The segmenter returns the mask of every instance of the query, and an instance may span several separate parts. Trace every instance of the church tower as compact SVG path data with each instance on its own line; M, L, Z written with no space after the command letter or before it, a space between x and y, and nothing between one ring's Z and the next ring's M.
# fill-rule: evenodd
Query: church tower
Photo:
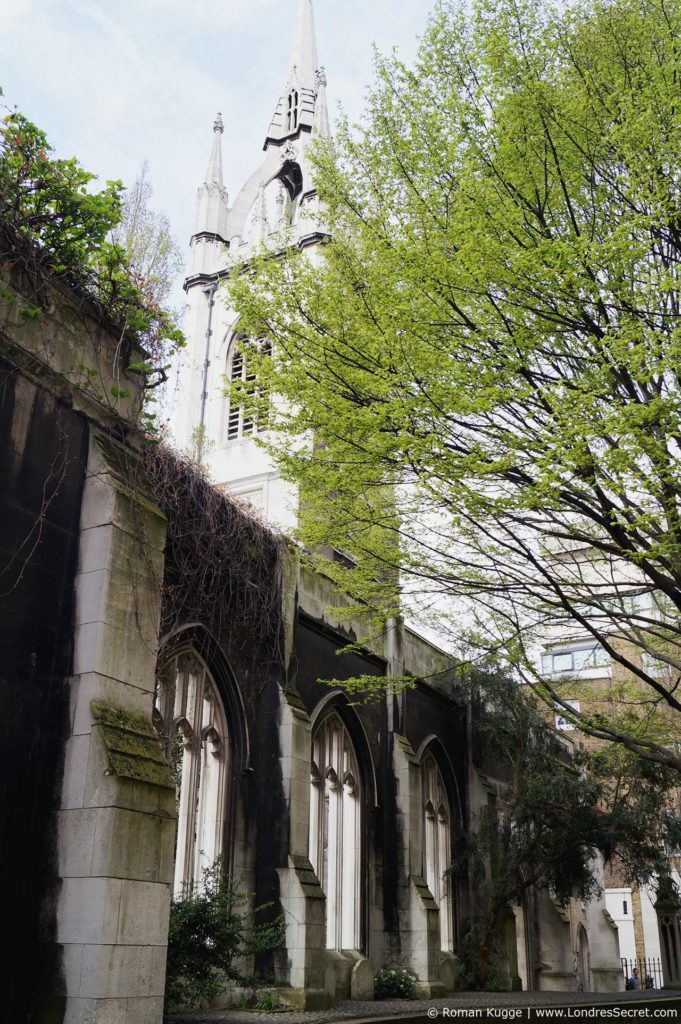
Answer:
M297 497L293 488L282 480L265 452L255 444L259 424L244 416L242 408L232 407L223 393L226 379L244 378L248 371L235 344L239 337L237 314L230 307L220 282L264 244L276 250L282 227L288 230L288 243L313 251L324 237L308 160L308 149L315 134L329 135L325 71L318 63L312 0L299 0L294 36L285 82L264 140L264 157L230 204L223 180L222 153L223 120L219 114L214 124L212 148L205 180L198 190L194 231L190 244L190 273L184 284L188 304L187 342L179 372L178 396L174 412L175 443L207 465L213 482L261 509L268 520L287 528L295 526Z

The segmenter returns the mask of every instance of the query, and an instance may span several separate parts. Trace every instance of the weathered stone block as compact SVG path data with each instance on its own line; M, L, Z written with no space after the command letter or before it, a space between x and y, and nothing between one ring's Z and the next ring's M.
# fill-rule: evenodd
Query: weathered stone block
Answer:
M85 946L81 944L66 944L62 951L62 963L64 974L64 978L67 992L76 996L80 993L81 978L84 952Z
M90 734L94 720L91 705L93 700L114 703L121 698L121 687L120 682L97 673L88 673L73 678L71 685L71 715L73 735ZM152 702L151 691L147 685L143 688L128 686L124 689L126 706L131 712L150 716Z
M374 977L375 973L371 964L367 958L361 957L356 963L352 970L350 982L350 998L354 1000L373 1000L374 996Z
M92 872L92 865L95 841L97 812L93 809L75 808L60 811L58 817L58 872L63 877L75 877L90 876Z
M105 629L100 622L77 624L75 632L74 663L74 674L97 673L152 692L154 688L156 653L155 645L151 646L144 644L138 632L128 634L107 625Z
M99 808L96 812L96 840L92 861L92 874L102 876L106 875L119 878L155 882L159 881L168 882L167 878L160 876L162 864L165 871L168 854L168 834L166 830L169 824L174 833L174 823L160 817L116 807ZM169 845L172 851L172 838Z
M134 635L138 633L144 642L156 645L160 620L159 581L137 571L139 557L132 561L134 553L129 556L130 565L125 567L99 568L79 574L76 579L78 601L77 624L97 622L113 627L124 633Z
M64 1024L128 1024L127 1017L127 1000L100 1000L93 998L76 998L69 999L64 1019Z
M169 886L155 883L125 880L122 882L117 942L126 945L131 944L155 946L167 942L171 892Z
M65 761L62 792L62 808L73 808L82 807L84 803L86 783L90 753L90 735L72 736L66 744Z
M105 999L163 996L164 979L153 973L153 949L149 946L90 945L84 950L81 992L83 996L97 997Z
M460 961L453 954L447 953L443 953L441 957L440 966L440 979L447 992L457 991L460 988L462 975L462 966Z
M121 889L121 880L106 878L64 878L62 885L59 902L57 941L61 943L115 943L117 935Z

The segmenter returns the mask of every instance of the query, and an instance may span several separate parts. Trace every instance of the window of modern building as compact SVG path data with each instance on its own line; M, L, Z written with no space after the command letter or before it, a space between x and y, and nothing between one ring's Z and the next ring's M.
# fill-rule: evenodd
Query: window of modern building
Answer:
M229 764L229 740L225 713L215 682L203 660L192 649L185 649L167 661L159 675L157 684L155 721L163 737L176 780L178 813L174 884L174 892L178 894L194 883L200 883L204 871L222 854Z
M332 712L323 719L313 734L312 749L310 817L310 859L326 897L326 947L332 949L356 950L361 948L361 830L362 820L360 779L356 757L347 728L337 712Z
M227 379L229 383L240 381L244 384L247 395L253 395L255 405L261 402L262 395L257 383L257 376L248 360L247 343L243 337L236 336L230 346L227 361ZM234 401L228 398L226 409L226 437L228 441L234 441L262 430L267 425L256 414L248 401ZM258 346L259 355L271 356L271 343L267 340L251 343Z
M641 662L643 670L650 676L660 679L679 675L674 668L655 656L644 651L641 656Z
M555 717L555 729L563 731L573 731L575 727L573 723L568 719L560 711ZM579 713L581 709L580 702L574 699L566 699L565 703L577 713Z
M432 754L428 754L421 763L421 771L424 817L424 875L429 888L439 908L441 943L441 949L451 951L453 947L453 909L451 869L451 816L448 798L440 770Z
M546 675L556 675L577 672L587 672L592 669L599 668L605 668L610 666L610 656L600 644L589 644L565 648L556 649L543 653L541 661L542 673Z

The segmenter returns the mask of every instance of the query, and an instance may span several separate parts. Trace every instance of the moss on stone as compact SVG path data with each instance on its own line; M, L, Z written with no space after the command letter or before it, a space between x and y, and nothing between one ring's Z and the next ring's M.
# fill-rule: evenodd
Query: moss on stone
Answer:
M169 766L161 748L159 739L150 720L143 716L105 702L93 701L91 707L95 720L101 726L100 733L108 757L111 773L117 776L169 788L175 789Z

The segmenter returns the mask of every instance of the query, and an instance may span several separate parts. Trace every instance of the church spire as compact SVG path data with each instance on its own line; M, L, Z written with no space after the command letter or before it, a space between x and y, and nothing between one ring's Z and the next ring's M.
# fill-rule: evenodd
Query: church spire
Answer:
M213 129L214 135L210 158L204 184L215 184L222 188L224 184L223 179L222 151L221 140L224 129L224 125L222 114L218 113L213 125Z
M294 84L307 85L313 88L315 83L315 75L318 66L316 40L312 0L299 0L294 37L289 62L287 85Z
M299 0L287 75L283 91L279 99L264 146L298 136L301 131L311 132L314 123L318 89L317 71L319 70L312 0Z
M198 190L194 233L193 237L209 234L217 236L225 240L228 196L224 186L222 156L222 136L224 129L222 116L219 112L213 124L213 141L205 180Z

